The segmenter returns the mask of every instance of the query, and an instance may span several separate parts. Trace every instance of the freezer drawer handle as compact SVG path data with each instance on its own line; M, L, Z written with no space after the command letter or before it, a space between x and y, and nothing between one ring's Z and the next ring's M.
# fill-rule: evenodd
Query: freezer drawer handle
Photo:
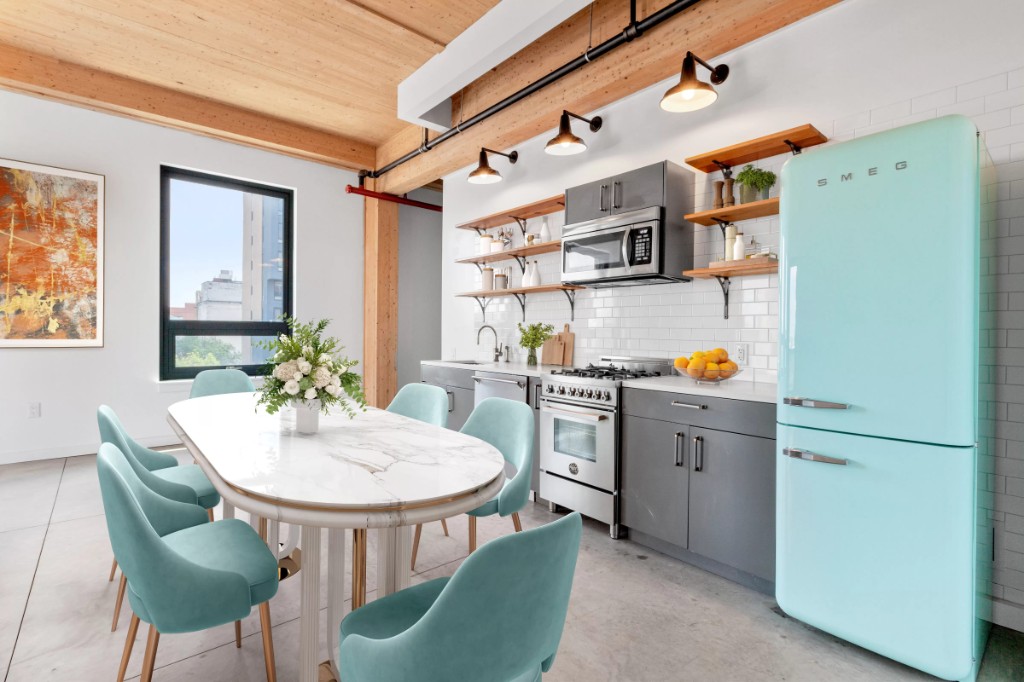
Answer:
M792 458L801 459L816 462L846 466L849 461L845 459L835 458L796 448L783 448L783 454Z
M514 380L485 377L474 376L473 380L477 382L484 382L482 381L501 383L515 384L517 386L521 388L524 386L523 382Z
M547 406L544 406L544 411L555 413L577 418L598 422L605 420L609 417L603 414L585 413L559 409Z
M850 409L850 405L841 403L795 397L784 397L784 404L799 407L803 407L821 409Z
M696 404L688 403L677 401L672 401L671 405L675 407L679 407L698 410L705 410L709 407L705 404Z

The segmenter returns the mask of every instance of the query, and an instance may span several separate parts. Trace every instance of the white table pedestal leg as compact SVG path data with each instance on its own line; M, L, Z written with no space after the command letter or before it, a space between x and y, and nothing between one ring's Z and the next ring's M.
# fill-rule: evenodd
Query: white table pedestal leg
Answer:
M222 515L223 519L230 519L235 517L235 507L231 503L226 500L222 499Z
M301 579L299 682L317 682L319 659L319 635L318 631L319 619L320 557L321 528L317 527L303 526L301 532L302 568L299 572Z
M344 529L330 528L328 532L328 591L327 638L329 649L329 659L332 666L335 679L340 679L338 653L338 641L340 624L343 616L344 598L346 549Z
M406 526L382 528L378 532L378 573L377 588L378 596L386 596L409 586L411 579L410 563L411 559L411 528Z

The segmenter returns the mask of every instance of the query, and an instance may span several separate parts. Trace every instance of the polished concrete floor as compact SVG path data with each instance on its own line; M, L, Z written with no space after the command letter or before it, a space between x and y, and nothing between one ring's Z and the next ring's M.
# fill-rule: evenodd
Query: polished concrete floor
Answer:
M632 543L609 540L604 526L586 523L565 633L549 681L664 680L727 681L928 680L932 678L808 627L779 613L774 600ZM109 681L114 679L130 615L126 606L116 633L109 632L117 583L106 582L111 559L93 456L0 467L0 544L4 560L0 583L0 668L7 682L36 682L40 680ZM169 635L161 638L154 679L163 682L186 680L265 681L258 615L255 611L243 623L243 647L235 649L232 625L189 635ZM286 579L271 604L279 680L297 680L299 580ZM451 537L444 537L437 523L425 527L415 580L452 574L466 555L466 523L464 517L450 520ZM990 642L981 678L987 681L1024 680L1024 635L997 628ZM481 519L480 542L513 531L510 519ZM522 516L525 527L539 526L554 517L541 506L531 504ZM138 679L144 645L145 629L141 627L128 677ZM369 599L375 586L374 551L370 548ZM328 635L321 626L323 658L327 657Z

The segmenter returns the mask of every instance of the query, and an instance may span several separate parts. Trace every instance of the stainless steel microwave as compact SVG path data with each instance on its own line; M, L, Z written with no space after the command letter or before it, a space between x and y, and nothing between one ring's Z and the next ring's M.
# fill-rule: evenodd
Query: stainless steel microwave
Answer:
M687 238L692 239L692 232L674 225L666 226L662 207L653 207L564 226L562 231L561 246L561 281L566 284L584 285L592 287L628 286L688 281L688 277L682 276L682 269L687 266L687 254L693 252L676 241Z

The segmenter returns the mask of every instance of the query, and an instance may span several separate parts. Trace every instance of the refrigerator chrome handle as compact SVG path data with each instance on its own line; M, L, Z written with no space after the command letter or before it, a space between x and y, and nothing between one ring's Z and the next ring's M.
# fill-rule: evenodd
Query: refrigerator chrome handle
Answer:
M785 397L783 401L785 405L789 405L797 407L803 407L819 409L850 409L850 405L842 403L833 402L797 397Z
M849 460L831 457L808 451L796 448L783 448L783 454L792 458L810 461L844 466L848 464Z
M698 410L705 410L709 407L705 404L699 404L687 403L673 400L671 403L671 406Z

